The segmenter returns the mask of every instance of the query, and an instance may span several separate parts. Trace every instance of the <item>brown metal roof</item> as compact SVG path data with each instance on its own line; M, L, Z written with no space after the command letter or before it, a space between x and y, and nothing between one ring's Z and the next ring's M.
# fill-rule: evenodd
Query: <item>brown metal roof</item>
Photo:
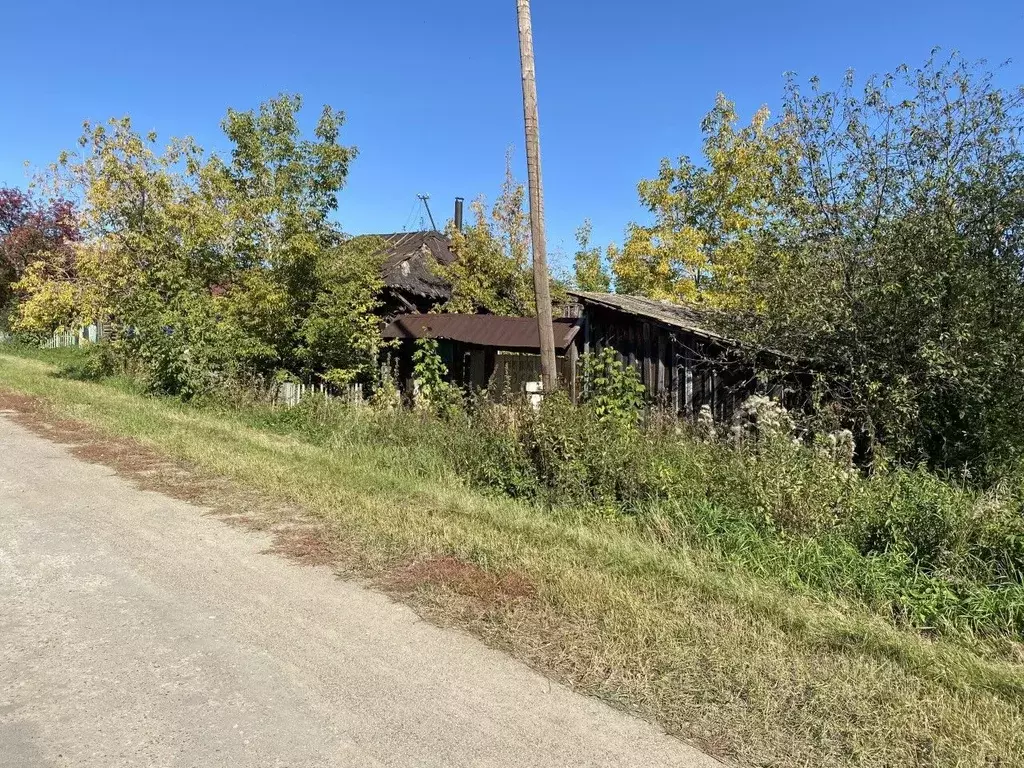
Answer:
M428 338L447 339L464 343L510 350L529 352L539 352L539 335L536 318L511 317L491 315L445 314L408 314L396 318L384 331L384 339L413 339ZM565 352L572 343L579 331L576 319L558 318L553 321L556 351L561 354Z

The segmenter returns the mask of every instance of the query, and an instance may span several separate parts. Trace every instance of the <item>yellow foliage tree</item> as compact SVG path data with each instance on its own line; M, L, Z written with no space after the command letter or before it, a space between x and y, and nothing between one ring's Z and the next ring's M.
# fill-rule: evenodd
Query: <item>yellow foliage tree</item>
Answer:
M115 238L109 236L74 244L73 270L57 268L58 260L48 258L46 253L41 254L30 264L22 278L12 286L19 300L12 318L12 327L17 331L39 335L47 335L54 331L109 319L115 315L116 304L139 280L139 270Z
M11 324L14 330L24 333L44 335L57 329L70 327L78 316L80 304L76 284L69 279L56 279L47 273L45 262L40 259L29 264L20 280L12 285L14 294L26 298L16 305Z
M780 257L773 243L772 225L788 205L799 185L798 140L787 121L771 122L767 108L759 109L748 126L739 127L734 104L719 93L714 107L703 120L705 168L697 165L688 157L681 157L676 164L663 159L657 178L641 181L637 188L641 202L655 217L652 225L630 224L623 249L610 252L617 290L624 293L639 293L658 298L706 302L718 306L749 306L754 302L749 287L759 270L768 267Z

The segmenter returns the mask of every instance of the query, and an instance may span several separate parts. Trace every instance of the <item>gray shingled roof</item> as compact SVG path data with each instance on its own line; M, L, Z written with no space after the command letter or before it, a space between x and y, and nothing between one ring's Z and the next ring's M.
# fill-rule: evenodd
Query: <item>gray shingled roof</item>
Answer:
M387 256L383 269L383 277L386 287L393 290L433 300L442 301L449 299L451 294L450 283L434 271L434 262L444 265L450 265L456 258L450 247L450 241L444 234L433 231L410 232L374 235L384 240Z
M583 303L590 303L656 321L710 339L725 341L732 341L719 330L721 319L716 322L717 313L713 310L698 307L651 299L643 296L575 291L568 291L569 295L574 296Z

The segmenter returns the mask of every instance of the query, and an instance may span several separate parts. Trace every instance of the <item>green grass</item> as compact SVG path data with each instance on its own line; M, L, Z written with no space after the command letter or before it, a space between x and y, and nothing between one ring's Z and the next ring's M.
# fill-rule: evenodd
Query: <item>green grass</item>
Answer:
M65 347L50 349L45 349L33 344L9 342L0 345L0 349L5 355L19 357L48 363L60 367L84 361L88 355L87 349L83 347Z
M457 624L568 684L659 722L671 732L743 765L828 766L1004 766L1024 764L1024 672L1004 646L998 654L983 643L929 638L896 627L857 602L819 599L790 589L728 556L723 548L701 546L651 517L596 515L581 509L556 509L475 491L429 448L360 437L358 430L312 436L288 432L261 413L223 413L139 395L126 385L97 384L56 377L54 364L24 356L0 355L0 387L42 398L60 415L81 420L113 435L127 437L280 501L298 504L359 553L365 574L384 573L397 563L433 556L452 556L497 574L518 573L537 588L535 598L474 605L438 590L416 594L422 609L438 620Z
M706 440L658 420L635 429L602 422L591 409L559 400L549 401L538 415L526 406L479 403L448 418L427 418L421 413L349 408L339 403L310 398L292 410L229 406L232 412L245 414L249 425L319 445L384 444L401 453L406 468L417 467L425 479L453 473L491 495L543 502L554 508L589 510L590 516L630 516L669 543L710 552L763 579L824 600L854 600L895 624L964 639L1010 644L1011 653L1024 634L1024 486L1018 472L987 488L970 487L919 469L891 468L866 476L850 470L825 451L798 446L782 435L749 442L741 447L718 440Z

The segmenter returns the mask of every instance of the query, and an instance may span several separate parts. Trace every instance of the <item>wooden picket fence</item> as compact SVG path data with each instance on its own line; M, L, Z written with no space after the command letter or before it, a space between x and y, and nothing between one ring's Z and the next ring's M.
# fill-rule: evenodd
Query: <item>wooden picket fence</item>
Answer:
M55 332L52 337L41 344L41 348L50 349L83 346L98 342L105 337L102 327L96 324L91 324L74 330Z
M79 334L75 332L67 331L65 332L55 332L53 337L43 342L41 346L45 349L53 349L80 346Z
M310 384L299 382L284 382L279 386L275 400L278 404L286 406L295 406L305 397L316 394L328 399L337 400L354 405L362 405L365 401L362 383L356 383L340 388L331 386L321 382Z

